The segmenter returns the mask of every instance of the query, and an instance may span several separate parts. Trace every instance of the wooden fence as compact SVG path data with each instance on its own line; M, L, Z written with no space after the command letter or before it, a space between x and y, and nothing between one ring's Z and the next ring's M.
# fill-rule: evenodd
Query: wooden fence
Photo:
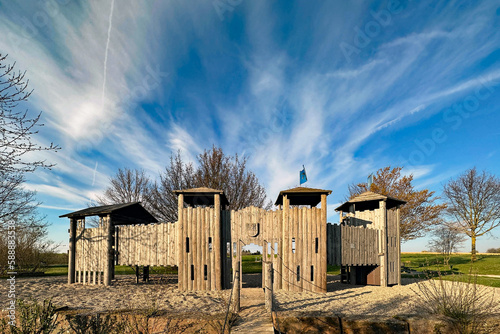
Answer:
M176 223L159 223L148 225L131 225L117 226L115 234L117 253L116 251L117 264L122 265L157 266L177 265L176 252Z
M75 260L76 282L78 283L91 284L103 284L103 273L107 264L107 227L102 227L86 229L83 227L76 228L76 255Z
M378 250L379 230L369 228L332 224L327 224L327 250L328 264L333 265L351 266L366 265L379 265Z

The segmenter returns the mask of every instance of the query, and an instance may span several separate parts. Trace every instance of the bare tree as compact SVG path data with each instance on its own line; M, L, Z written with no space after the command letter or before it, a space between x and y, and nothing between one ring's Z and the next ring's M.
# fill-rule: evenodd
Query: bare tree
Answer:
M468 170L455 179L450 180L444 187L443 193L449 202L447 212L456 219L462 232L471 238L471 260L476 261L476 239L481 236L492 231L492 230L500 225L500 180L496 177L486 172L478 173L475 167Z
M366 191L370 191L384 195L398 198L407 202L401 209L400 213L401 223L401 237L403 241L407 241L421 237L434 225L437 225L440 221L439 216L446 205L442 204L434 204L439 198L434 196L434 192L427 189L419 190L415 190L412 183L413 179L413 175L406 176L401 174L402 167L398 167L392 168L388 166L377 171L370 187L365 183L353 184L349 185L349 199L353 198Z
M177 221L177 213L178 209L177 202L177 197L172 190L186 189L195 187L194 176L194 169L192 163L186 163L182 161L181 153L179 150L176 155L171 154L170 159L170 163L160 175L158 182L155 182L151 188L151 205L153 213L160 221L167 222L173 222Z
M30 266L36 269L40 263L40 254L52 247L52 243L45 240L47 224L44 219L37 214L37 209L40 203L36 201L36 193L23 188L27 172L31 173L40 168L49 168L53 166L44 160L29 159L31 152L44 151L54 151L60 148L52 143L48 146L37 144L34 138L39 128L44 125L40 123L41 112L32 117L27 110L20 110L20 104L27 101L32 92L28 88L29 80L25 79L26 72L16 71L15 64L7 64L7 55L0 54L0 230L4 236L0 238L0 252L6 252L8 241L6 234L7 224L14 224L15 230L9 229L9 233L15 231L16 253L16 265L24 267L23 270ZM6 256L0 262L4 268Z
M26 102L32 91L28 90L29 80L25 79L25 72L14 71L15 63L11 65L6 63L7 55L0 54L0 134L1 138L0 145L0 169L2 173L17 173L32 172L41 167L49 167L54 166L43 160L27 160L24 158L27 153L36 151L53 150L60 148L52 143L48 146L43 146L35 143L32 136L38 133L37 127L43 126L40 122L41 112L34 117L29 116L28 111L18 111L19 102Z
M247 169L247 158L240 159L237 154L234 156L226 156L220 148L213 147L211 150L206 150L198 156L199 166L195 174L195 183L197 187L207 187L216 189L220 189L224 191L230 203L230 209L237 210L248 206L265 207L271 207L271 202L266 203L266 195L265 188L260 184L258 179L255 174Z
M15 64L7 64L7 55L0 54L0 174L0 226L4 225L7 220L31 214L33 210L38 204L35 200L35 193L22 188L25 178L25 174L33 172L38 168L49 168L53 166L44 160L30 160L24 159L27 153L36 151L57 150L57 146L52 143L47 147L36 144L32 136L38 133L36 128L44 125L39 123L41 112L34 117L29 116L28 111L19 111L19 103L27 101L32 92L28 90L29 80L25 79L25 72L15 71Z
M444 264L449 266L449 262L452 253L456 252L461 245L466 239L461 231L459 227L456 223L443 223L438 226L434 229L432 234L433 236L428 243L428 245L431 251L438 252L442 254L444 258Z
M145 207L149 208L150 204L150 188L151 182L149 178L143 170L124 168L120 168L114 176L110 178L110 184L102 196L97 196L97 201L102 205L136 202L142 202Z
M160 222L173 222L177 221L178 202L173 190L177 190L201 187L205 187L223 190L230 203L230 209L240 209L248 206L271 207L271 202L266 202L266 194L265 189L259 182L255 174L247 169L247 158L241 159L237 156L226 156L220 148L213 147L212 149L206 150L198 156L198 165L196 169L191 162L183 162L180 150L170 156L170 163L159 176L159 181L151 182L143 171L124 169L120 169L116 175L110 179L110 185L102 196L98 196L98 203L103 204L109 204L136 201L141 201L144 205Z

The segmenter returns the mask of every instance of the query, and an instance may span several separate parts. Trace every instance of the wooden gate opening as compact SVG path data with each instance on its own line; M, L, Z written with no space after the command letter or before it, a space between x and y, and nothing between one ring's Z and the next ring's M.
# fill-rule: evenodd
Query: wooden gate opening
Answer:
M263 264L263 247L264 246L252 243L242 247L241 258L242 275L241 276L241 288L258 288L263 286L262 280L264 267Z

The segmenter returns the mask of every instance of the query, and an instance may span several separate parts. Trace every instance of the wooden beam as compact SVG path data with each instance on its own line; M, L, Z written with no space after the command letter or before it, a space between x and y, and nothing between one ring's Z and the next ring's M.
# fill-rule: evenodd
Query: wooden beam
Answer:
M221 215L220 195L215 193L214 198L214 210L213 214L214 218L214 237L213 244L215 260L215 290L222 290L222 281L221 279L223 274L222 269L221 263L226 254L222 254L221 226Z
M75 282L75 276L76 270L75 272L76 254L76 219L74 218L70 218L69 241L69 248L68 271L68 284L76 283Z
M113 235L114 229L113 222L110 214L107 217L106 233L107 231L106 239L107 243L106 252L107 256L106 263L104 269L104 285L107 286L111 285L112 275L112 271L114 271L114 267L113 260L114 262L113 241Z
M388 257L387 250L388 252L387 241L387 217L386 202L382 200L380 203L380 217L382 225L381 224L382 242L382 249L381 266L380 270L381 274L381 286L388 287Z
M319 241L320 263L320 275L322 292L327 292L327 248L326 250L327 242L327 194L321 194L321 217L320 226Z
M397 249L396 265L397 275L397 284L401 286L401 248L400 227L400 209L401 208L397 207L396 216L397 222L396 226L397 230L396 232L397 236L396 235Z

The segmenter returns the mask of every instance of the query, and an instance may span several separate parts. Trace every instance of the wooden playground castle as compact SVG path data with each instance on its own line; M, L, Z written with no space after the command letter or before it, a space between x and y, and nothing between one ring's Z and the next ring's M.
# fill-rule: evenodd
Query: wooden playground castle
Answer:
M262 275L262 285L290 291L302 291L327 292L327 265L341 265L342 281L354 284L371 284L384 286L400 284L400 232L399 208L405 201L367 191L335 209L340 212L340 224L327 223L327 200L330 190L299 187L280 192L275 204L277 209L273 210L251 207L236 211L226 209L229 203L223 191L206 188L199 188L175 191L178 197L178 221L173 223L159 222L137 202L89 208L60 216L70 218L70 233L68 283L85 283L110 285L114 276L114 265L143 266L145 271L150 266L178 266L178 289L183 290L219 290L231 287L234 272L241 272L242 247L251 244L262 245L264 263L272 265L274 276ZM99 227L85 228L85 217L99 216Z

